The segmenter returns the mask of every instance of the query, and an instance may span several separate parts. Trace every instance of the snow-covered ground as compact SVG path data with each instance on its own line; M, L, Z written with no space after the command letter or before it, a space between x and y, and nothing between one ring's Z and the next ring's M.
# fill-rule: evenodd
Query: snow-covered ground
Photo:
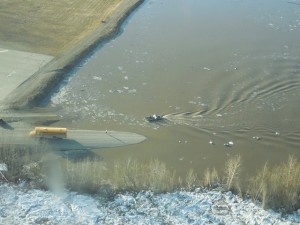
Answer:
M177 192L162 194L154 194L151 192L141 192L137 194L118 194L113 200L105 201L85 195L81 195L73 192L68 192L57 194L47 191L27 189L6 184L0 184L0 224L98 224L300 224L300 210L294 214L283 217L278 213L271 211L266 211L249 200L244 201L230 192L224 193L213 191L197 190L193 192Z

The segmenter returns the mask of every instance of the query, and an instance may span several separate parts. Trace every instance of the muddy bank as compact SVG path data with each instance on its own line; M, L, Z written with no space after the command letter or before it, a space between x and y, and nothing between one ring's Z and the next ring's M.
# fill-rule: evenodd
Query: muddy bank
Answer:
M124 0L114 12L102 26L90 35L83 39L80 43L51 61L35 73L14 90L10 95L3 100L3 106L7 109L26 109L32 107L38 106L40 102L48 96L52 91L68 74L73 67L77 64L98 45L108 40L118 33L121 25L130 13L132 13L144 0Z

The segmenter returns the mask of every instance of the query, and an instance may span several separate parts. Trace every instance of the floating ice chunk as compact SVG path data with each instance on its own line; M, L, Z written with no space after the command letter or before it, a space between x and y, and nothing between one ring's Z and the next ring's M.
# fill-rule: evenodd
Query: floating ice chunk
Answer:
M257 136L253 136L253 139L257 140L261 140L261 137Z
M114 90L110 89L109 92L110 93L123 93L125 91L118 89L119 90Z
M122 88L126 89L124 90L129 90L129 87L126 86Z
M203 67L203 71L204 70L210 71L211 69L207 67Z
M102 77L94 76L93 75L93 79L96 80L101 81L102 79Z
M232 147L234 144L234 142L230 141L229 142L224 144L225 147Z
M8 74L7 77L11 77L12 75L16 73L17 72L13 70L13 71Z
M128 76L124 76L124 79L127 80L129 79Z
M276 131L275 134L276 135L280 135L280 133Z
M222 114L216 114L217 117L222 117Z
M132 89L127 92L129 93L136 93L138 91L136 89Z

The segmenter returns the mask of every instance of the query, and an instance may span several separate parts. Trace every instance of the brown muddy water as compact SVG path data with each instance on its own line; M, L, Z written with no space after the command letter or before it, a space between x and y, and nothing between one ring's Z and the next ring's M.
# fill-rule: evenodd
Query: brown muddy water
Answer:
M267 161L274 163L285 160L290 153L300 157L300 103L300 5L300 1L268 0L212 0L208 1L192 0L148 0L126 22L120 35L97 49L93 54L74 70L61 88L52 97L48 107L65 118L56 125L85 129L132 131L146 136L147 140L140 144L117 148L95 150L108 164L113 161L130 157L145 161L149 159L158 158L180 174L192 168L200 173L207 167L222 168L228 157L238 154L242 156L244 171L253 172ZM144 117L155 113L165 115L166 119L164 123L148 123ZM229 142L234 142L230 148L223 145Z

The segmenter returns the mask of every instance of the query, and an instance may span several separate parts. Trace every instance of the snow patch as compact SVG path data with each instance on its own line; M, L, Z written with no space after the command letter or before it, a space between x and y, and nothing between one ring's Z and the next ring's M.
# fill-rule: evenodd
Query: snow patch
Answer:
M129 193L116 195L114 199L110 201L101 201L91 196L82 195L72 192L68 192L58 195L49 191L31 190L22 189L20 186L11 186L3 183L0 187L0 224L39 224L43 223L48 224L103 224L296 224L300 223L300 211L294 213L283 217L279 213L264 210L249 200L243 200L230 192L224 193L199 189L193 192L180 191L171 193L161 194L155 194L148 191L139 193L134 195Z

